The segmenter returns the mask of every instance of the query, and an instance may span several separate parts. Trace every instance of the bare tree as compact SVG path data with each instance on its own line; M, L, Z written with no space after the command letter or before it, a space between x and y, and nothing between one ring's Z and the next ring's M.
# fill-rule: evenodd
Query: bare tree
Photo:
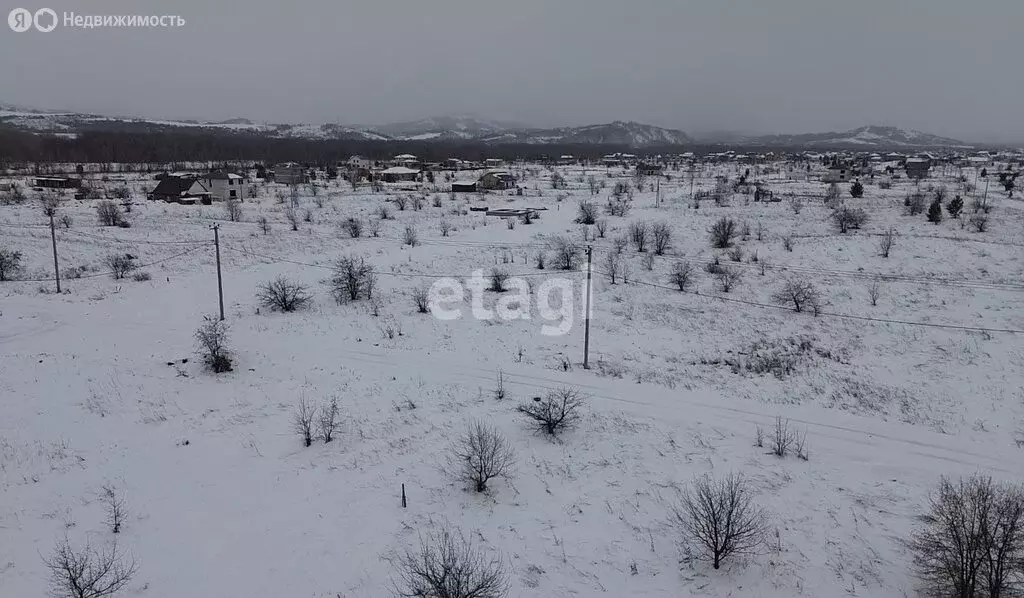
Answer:
M653 245L653 250L656 255L664 255L671 245L672 230L668 223L664 222L659 222L652 225L651 230Z
M298 231L299 229L300 216L297 210L293 207L287 207L284 212L286 219L289 223L292 231Z
M400 212L401 211L405 211L407 207L408 201L407 197L403 195L399 195L394 198L394 201Z
M371 299L376 285L376 277L371 267L364 258L351 255L336 260L333 268L331 277L328 281L332 296L338 304L363 299Z
M844 206L840 206L832 212L831 217L838 232L845 234L849 229L858 229L867 221L867 214L863 209Z
M506 270L499 268L493 268L489 277L490 283L488 290L499 293L507 291L506 285L510 275Z
M558 268L564 270L571 270L576 267L580 253L580 247L575 243L563 236L555 237L551 242L551 247L555 257L555 261Z
M120 206L119 207L114 201L99 201L96 206L97 214L99 223L104 226L121 226L124 221L124 216Z
M777 303L793 306L795 312L801 312L805 309L809 309L816 315L820 312L821 302L820 294L816 287L809 281L797 279L792 279L785 282L781 288L772 295L771 299Z
M261 304L269 309L284 312L293 312L304 307L312 301L312 297L309 293L306 286L288 279L282 275L273 280L262 284L259 288L257 298Z
M598 238L605 238L606 233L608 225L607 219L602 218L595 221L595 226Z
M789 203L792 210L795 215L799 215L804 207L803 199L794 196L790 199Z
M778 457L784 457L790 452L794 445L798 440L797 432L789 427L789 419L785 420L780 416L775 419L775 424L771 440L772 442L772 454Z
M448 237L452 228L451 222L446 219L442 218L439 224L440 231L442 237Z
M391 212L386 203L379 205L378 214L380 220L387 220L392 219Z
M116 488L110 485L106 485L102 487L102 498L106 512L106 522L112 533L116 534L120 533L122 525L127 514L126 504L122 495L117 492Z
M350 238L360 238L363 232L363 223L359 218L350 217L343 222L342 227L348 234Z
M316 416L316 410L308 401L305 396L301 396L293 415L293 428L295 433L299 434L305 447L311 446L313 441L313 427Z
M243 215L243 210L241 202L235 198L229 198L224 202L225 214L229 221L233 222L237 222L241 220Z
M890 227L881 235L878 245L880 254L883 258L887 258L890 256L891 250L894 244L896 233L894 228Z
M606 254L604 262L605 273L609 280L609 283L613 285L617 284L619 280L623 278L623 269L625 265L621 254L611 251Z
M629 244L629 241L627 237L623 235L621 235L614 238L612 243L614 252L621 254Z
M70 214L65 213L60 216L58 222L63 228L67 229L71 228L74 222L73 218Z
M540 430L554 436L564 428L572 427L579 421L585 401L581 393L576 389L564 387L550 392L543 398L537 397L531 401L523 403L518 407L518 411L534 422Z
M969 218L968 222L976 232L981 233L986 231L990 217L983 213L976 213Z
M472 421L460 438L453 443L449 460L449 469L454 472L458 478L471 484L476 493L486 491L488 481L500 477L507 478L514 473L516 455L513 448L497 429L479 421Z
M107 548L95 548L87 543L84 547L74 548L66 536L44 561L50 573L50 583L51 595L57 598L99 598L112 595L124 588L131 580L137 570L137 564L131 556L118 551L116 540Z
M722 217L711 227L710 232L711 243L712 247L721 249L728 248L736 235L736 225L733 219L726 217Z
M260 216L256 222L264 235L270 234L271 226L266 216Z
M578 204L578 213L575 222L579 224L591 225L596 223L597 220L598 208L596 204L592 202L584 200L581 200Z
M115 280L123 279L128 274L137 268L134 256L129 254L112 254L105 257L105 262L112 275Z
M751 485L739 474L732 473L721 480L716 480L707 475L696 479L687 491L682 492L678 503L672 507L670 520L682 531L686 543L701 552L703 557L712 562L715 569L719 569L722 562L734 555L746 555L754 553L765 543L768 531L768 520L764 511L754 504Z
M649 234L649 227L646 221L640 221L631 223L628 230L630 239L638 252L645 252Z
M417 231L413 225L407 225L404 230L403 240L403 244L413 247L417 246L419 244Z
M686 292L696 278L696 271L691 263L683 261L678 261L673 264L669 277L672 284L678 287L679 291Z
M8 248L0 248L0 282L12 280L15 277L20 274L23 269L22 263L23 255L20 251L15 251Z
M412 297L418 313L426 314L430 312L429 287L423 286L413 288L412 293Z
M719 266L716 273L714 275L719 285L720 290L725 293L730 292L734 286L740 282L742 278L742 272L738 269L727 266Z
M327 405L321 405L317 420L318 428L321 437L325 443L330 443L333 439L339 428L339 409L336 397L332 397Z
M876 279L871 282L867 289L868 296L872 306L877 306L878 299L880 298L882 291L882 285L880 280Z
M402 598L502 598L508 595L509 581L501 555L497 553L487 554L477 547L459 531L445 528L440 531L421 538L418 550L409 550L395 559L396 577L393 581L395 595Z
M232 362L230 352L227 346L228 338L228 328L225 322L211 316L206 316L202 325L196 330L195 335L198 344L199 352L205 364L216 374L232 370Z
M795 244L792 235L786 235L782 237L782 242L784 250L788 252L792 252Z

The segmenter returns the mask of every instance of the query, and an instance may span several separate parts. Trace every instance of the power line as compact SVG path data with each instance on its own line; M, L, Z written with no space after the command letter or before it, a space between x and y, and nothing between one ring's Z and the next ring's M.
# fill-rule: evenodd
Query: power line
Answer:
M135 265L135 269L145 268L163 263L195 252L213 243L207 242L203 245L197 246L176 254L151 262ZM104 272L78 276L72 280L95 278L99 277L110 276L110 272ZM28 279L20 278L11 282L49 282L52 278L38 279Z

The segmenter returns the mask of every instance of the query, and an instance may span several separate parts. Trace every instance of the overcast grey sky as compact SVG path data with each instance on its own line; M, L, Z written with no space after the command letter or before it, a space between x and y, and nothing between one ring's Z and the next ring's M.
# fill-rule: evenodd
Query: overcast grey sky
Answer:
M633 120L692 131L806 132L843 129L868 124L895 125L972 140L1024 140L1024 67L1020 61L1024 30L1024 0L360 0L171 0L4 0L4 16L15 6L90 14L180 14L186 21L184 28L74 30L61 27L50 33L0 31L0 101L39 107L165 118L223 119L238 116L273 122L379 123L463 112L543 126Z

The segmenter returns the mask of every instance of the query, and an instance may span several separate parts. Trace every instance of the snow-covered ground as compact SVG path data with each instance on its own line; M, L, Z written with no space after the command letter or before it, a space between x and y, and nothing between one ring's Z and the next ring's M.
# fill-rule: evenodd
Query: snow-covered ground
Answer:
M111 542L100 497L103 485L116 486L129 510L117 543L136 557L140 568L124 596L389 596L390 556L416 544L418 535L451 524L502 555L512 575L512 596L912 596L915 585L905 541L939 476L985 472L1010 481L1024 476L1018 430L1024 426L1024 333L1024 280L1024 204L990 189L991 223L986 233L904 215L902 201L912 184L898 180L889 191L869 183L860 205L871 215L863 230L837 235L819 198L826 188L801 170L752 174L778 193L805 197L802 211L736 194L726 206L691 207L689 174L679 170L655 192L649 177L626 218L608 217L607 236L585 242L575 218L579 199L605 203L623 170L561 168L570 189L553 191L544 168L516 166L525 196L430 193L421 210L391 208L378 237L347 238L340 224L352 216L370 222L389 196L333 183L301 199L299 231L291 231L272 184L243 204L243 222L226 222L224 207L135 202L127 229L97 227L93 201L68 200L62 209L75 223L56 232L61 268L82 267L83 278L63 280L64 294L52 294L50 234L37 203L0 207L0 245L23 252L30 282L0 282L0 596L41 596L48 580L43 558L66 533L75 544ZM585 273L535 268L536 255L558 234L595 247L590 369L584 369L581 291L566 336L540 334L545 319L480 321L468 316L447 322L416 311L411 292L449 275L462 277L498 266L535 284L561 277L582 291ZM761 553L716 570L687 556L667 518L677 491L699 474L745 473L772 518L772 539ZM517 451L517 474L481 495L470 492L445 469L449 444L473 418L498 427ZM212 224L219 223L226 313L235 371L215 376L200 367L193 336L204 315L218 311ZM588 398L581 425L553 441L532 431L514 406L560 386L578 387ZM643 256L627 247L628 283L611 284L602 271L613 240L639 219L672 225L673 247L648 270ZM740 283L726 295L701 267L721 251L709 248L707 229L723 214L750 225ZM366 302L337 306L323 284L336 257L364 255L377 272L383 304L377 317ZM292 412L301 397L318 404L337 396L344 420L338 440L305 448L292 430ZM255 299L257 286L279 274L303 282L316 294L312 307L294 314L268 313ZM807 434L810 460L776 458L754 444L756 425L768 428L779 415ZM812 281L827 301L819 317L774 306L771 295L789 277ZM102 265L105 255L128 252L153 279L113 281ZM677 259L698 265L697 294L673 291L667 275ZM529 226L467 209L480 206L545 208ZM716 174L736 178L747 166L723 165L698 171L693 189L711 189ZM759 357L777 358L793 368L787 375L755 374L742 367ZM899 234L889 259L878 256L878 234L892 226ZM420 245L402 245L406 226L417 229ZM606 186L592 199L585 179L592 175ZM871 306L866 288L881 279L878 306ZM500 371L510 396L494 398ZM256 223L262 215L272 224L266 235ZM782 236L793 236L793 251L783 249Z

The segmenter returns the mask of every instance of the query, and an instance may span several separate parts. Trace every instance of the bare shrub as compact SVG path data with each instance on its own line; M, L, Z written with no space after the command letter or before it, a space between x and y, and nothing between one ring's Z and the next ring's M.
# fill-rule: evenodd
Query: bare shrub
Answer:
M767 230L763 223L759 221L755 230L756 239L759 241L763 240Z
M293 430L300 436L305 447L311 446L313 441L313 431L314 421L316 417L316 410L314 406L309 403L305 396L301 396L293 414Z
M412 197L410 201L414 211L421 211L423 207L425 202L423 197L417 195Z
M867 220L867 213L863 209L844 206L840 206L832 212L831 217L837 231L844 234L851 229L859 229Z
M243 216L243 210L241 202L237 199L233 198L228 198L224 204L225 214L228 220L232 222L237 222L241 220Z
M434 195L432 199L432 206L436 208L441 208L443 205L442 196L440 195Z
M395 596L403 598L502 598L508 595L509 581L501 555L496 553L488 554L478 548L460 532L444 528L440 532L420 538L419 550L409 550L394 560L396 578L393 582Z
M881 235L878 245L880 255L884 258L888 258L894 245L896 233L894 228L890 227Z
M595 227L597 234L597 238L605 238L608 225L608 221L603 218L595 221Z
M793 446L797 441L797 432L789 427L789 420L785 420L779 415L775 421L775 425L771 439L772 444L771 448L774 455L781 458L790 453Z
M111 595L123 589L131 580L137 570L137 565L133 558L119 551L115 541L107 548L95 548L88 544L80 548L73 547L66 536L56 547L51 555L43 560L49 570L50 594L56 598L98 598Z
M738 269L726 266L719 266L718 270L714 275L719 285L720 290L725 293L730 292L734 286L740 282L742 278L742 272Z
M412 297L418 313L426 314L430 312L429 287L424 286L416 287L412 290Z
M712 562L714 568L719 569L722 562L735 555L747 555L755 553L766 542L768 531L768 518L764 511L754 503L752 487L742 475L733 473L720 480L716 480L707 475L694 480L689 489L681 493L678 503L671 508L670 520L681 532L687 545L700 552L703 558Z
M668 223L664 222L659 222L652 225L651 230L654 254L659 255L664 255L671 245L672 231Z
M146 282L152 280L152 275L148 272L144 271L140 271L132 274L132 279L136 282Z
M671 282L682 292L686 292L696 278L696 270L690 262L678 261L673 264L669 277Z
M508 230L514 230L515 228L516 223L516 219L514 218L507 218L505 219L506 225Z
M475 492L482 492L486 490L488 481L495 478L511 476L514 472L515 462L515 452L510 444L497 429L480 421L472 421L461 437L454 442L450 450L449 467L459 479L471 484Z
M878 299L879 299L882 293L882 284L878 279L874 279L867 289L869 299L872 306L877 306Z
M641 221L630 223L628 231L629 238L638 252L645 252L649 234L649 227L647 222Z
M293 312L304 307L311 302L312 298L306 286L282 276L262 284L258 289L257 298L261 305L271 310L285 312Z
M102 487L102 499L106 513L106 523L112 533L116 534L120 533L124 521L127 514L126 504L123 495L119 494L116 488L110 485L106 485Z
M631 207L631 203L628 196L617 196L609 199L609 200L605 207L605 213L610 216L621 217L625 217L629 212Z
M230 352L227 346L228 338L228 327L225 322L211 316L206 316L202 325L196 330L195 335L198 346L198 351L206 366L216 374L232 370L232 361Z
M128 274L137 268L134 256L127 254L110 254L105 259L105 263L115 280L123 279Z
M918 215L924 212L927 204L925 194L918 192L909 194L904 198L904 205L908 214L911 215Z
M976 213L971 216L968 221L970 225L976 232L981 233L986 231L988 227L989 217L983 213Z
M609 280L609 284L616 285L620 279L624 278L623 273L623 269L625 265L621 254L612 251L606 254L604 262L605 273Z
M300 217L296 209L292 207L285 208L284 214L289 224L292 231L298 231L299 227Z
M124 215L120 206L112 201L100 201L96 206L98 220L101 225L106 226L120 226L124 221Z
M736 246L726 252L726 256L728 257L730 261L738 263L742 262L744 255L744 251L741 246Z
M504 292L507 290L506 285L509 278L509 274L506 270L499 268L493 268L489 277L490 283L488 289L493 292Z
M543 398L538 397L531 401L522 403L518 407L518 411L535 423L539 430L551 435L555 435L563 429L572 427L579 421L585 401L581 393L576 389L565 387L551 391Z
M378 216L380 220L387 220L392 219L391 211L386 203L379 205Z
M375 238L380 237L381 227L380 220L373 220L369 222L368 231L370 236Z
M796 279L790 279L777 291L770 298L777 303L792 306L796 312L801 312L807 309L816 315L820 312L821 302L820 294L816 287L809 281Z
M535 257L535 265L537 269L541 270L545 269L546 265L546 259L544 251L539 251Z
M411 225L407 225L404 230L403 239L403 244L408 245L411 247L415 247L419 244L418 235L415 227Z
M824 204L829 205L840 198L841 194L841 190L836 183L831 183L825 193L824 198Z
M581 251L580 246L563 236L554 238L551 242L551 245L554 256L556 267L562 270L573 270L577 265Z
M13 280L17 276L24 270L22 265L23 255L20 251L15 251L8 248L0 248L0 282Z
M271 226L268 220L265 216L260 216L257 221L258 226L264 235L268 235L271 229Z
M333 268L331 277L328 282L332 296L338 304L363 299L371 299L376 285L376 276L371 267L364 258L349 255L336 261Z
M442 219L439 224L440 231L442 237L448 237L452 228L451 224L447 219Z
M624 234L613 239L612 245L615 252L621 254L629 244L629 240Z
M941 478L938 489L931 497L929 511L921 528L916 531L910 543L916 569L927 591L936 596L972 597L978 595L994 597L1017 596L1024 585L1022 570L1024 555L1024 489L1018 484L995 483L987 476L975 475L955 483L945 477Z
M804 203L802 199L798 197L791 197L789 203L791 208L794 214L799 215L804 207Z
M307 208L302 211L302 218L303 222L310 223L314 223L314 214L313 209Z
M784 250L788 252L792 252L795 244L793 237L790 235L786 235L782 237L782 242Z
M321 405L317 420L318 429L321 439L326 443L330 443L337 432L340 425L339 418L339 409L336 397L332 397L326 405Z
M730 247L736 234L736 225L733 219L726 217L721 217L712 227L709 232L712 247L722 249Z
M342 227L347 233L350 238L358 238L362 236L364 227L362 220L353 217L349 217L343 222Z
M405 211L407 207L408 203L408 197L402 195L398 195L393 200L396 206L398 207L399 211Z
M58 224L64 228L68 229L72 227L74 222L73 218L70 214L64 213L66 214L62 214L58 220Z
M595 224L597 220L598 210L597 204L582 199L578 204L578 213L575 222L579 224L591 225Z

